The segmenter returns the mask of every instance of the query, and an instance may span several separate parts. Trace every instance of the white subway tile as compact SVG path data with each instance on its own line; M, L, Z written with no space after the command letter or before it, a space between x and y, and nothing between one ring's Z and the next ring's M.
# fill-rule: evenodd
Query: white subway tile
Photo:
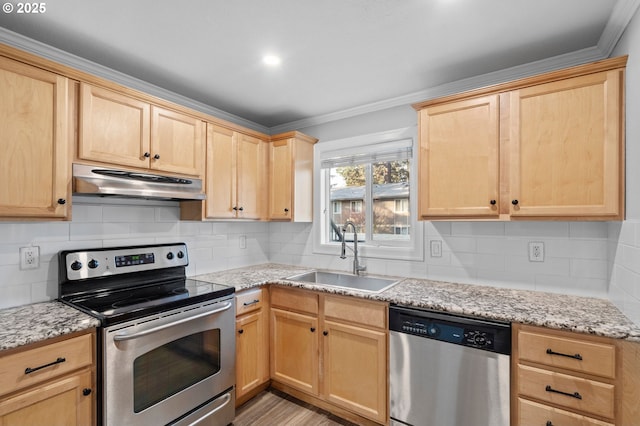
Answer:
M507 236L528 238L538 238L542 237L555 238L569 238L569 222L507 222L505 228L505 233Z
M608 261L604 260L584 259L570 259L571 272L571 276L577 278L588 278L606 280L608 279Z
M609 230L608 222L569 222L569 238L608 238Z
M78 223L85 222L94 223L103 221L102 212L102 205L76 204L74 203L72 207L72 221Z
M570 263L569 259L546 257L544 262L532 262L528 260L528 257L522 256L506 256L505 263L505 270L508 271L519 272L522 274L531 274L535 275L540 274L559 275L566 276L570 276Z
M21 285L1 286L0 284L0 309L24 305L31 303L31 284L19 284Z
M451 234L454 235L481 236L501 236L505 235L505 224L501 222L451 222Z
M131 223L138 222L151 222L155 221L155 210L153 207L137 206L128 206L119 205L115 206L103 206L103 222L127 222Z
M75 241L78 240L93 240L102 239L104 240L122 238L126 238L130 236L129 223L72 223L70 239Z
M552 257L576 258L585 259L602 260L606 261L609 247L608 240L604 239L597 240L593 239L576 240L572 239L544 239L545 247L545 257Z

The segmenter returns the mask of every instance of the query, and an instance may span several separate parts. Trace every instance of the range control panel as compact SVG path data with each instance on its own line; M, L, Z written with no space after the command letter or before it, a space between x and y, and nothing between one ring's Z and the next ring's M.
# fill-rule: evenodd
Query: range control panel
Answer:
M402 333L485 350L502 353L509 353L511 344L510 334L511 336L510 324L441 313L397 306L391 306L389 313L390 330Z
M70 281L102 277L133 272L139 272L188 265L187 246L183 243L147 246L138 246L87 250L65 251L60 253L61 260L60 264L65 266L66 280Z

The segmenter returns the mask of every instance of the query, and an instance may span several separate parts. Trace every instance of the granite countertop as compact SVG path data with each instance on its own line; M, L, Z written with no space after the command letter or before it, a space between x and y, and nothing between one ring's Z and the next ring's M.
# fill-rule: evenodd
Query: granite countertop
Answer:
M99 320L69 306L57 301L52 301L4 309L0 311L0 351L9 349L63 335L96 327L100 324Z
M620 339L625 339L640 342L640 326L634 324L609 301L605 299L567 295L534 291L518 290L477 285L460 284L412 278L400 279L399 283L379 294L302 282L291 281L283 278L316 269L276 264L264 264L196 276L196 279L235 286L238 291L266 284L273 284L359 297L451 313L511 322L515 322Z

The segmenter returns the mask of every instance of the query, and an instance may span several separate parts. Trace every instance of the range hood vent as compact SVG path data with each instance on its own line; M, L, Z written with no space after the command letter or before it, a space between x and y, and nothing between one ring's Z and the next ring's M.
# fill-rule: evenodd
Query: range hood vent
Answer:
M98 166L73 164L73 194L108 196L171 200L204 200L206 197L203 191L201 179L170 176L119 169L110 169Z

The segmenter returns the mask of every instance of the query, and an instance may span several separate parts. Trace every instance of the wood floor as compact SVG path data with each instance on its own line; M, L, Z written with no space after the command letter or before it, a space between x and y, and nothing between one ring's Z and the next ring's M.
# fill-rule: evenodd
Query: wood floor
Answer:
M236 409L236 417L232 426L247 426L252 425L263 426L356 426L355 424L335 416L325 411L291 397L276 390L267 390Z

